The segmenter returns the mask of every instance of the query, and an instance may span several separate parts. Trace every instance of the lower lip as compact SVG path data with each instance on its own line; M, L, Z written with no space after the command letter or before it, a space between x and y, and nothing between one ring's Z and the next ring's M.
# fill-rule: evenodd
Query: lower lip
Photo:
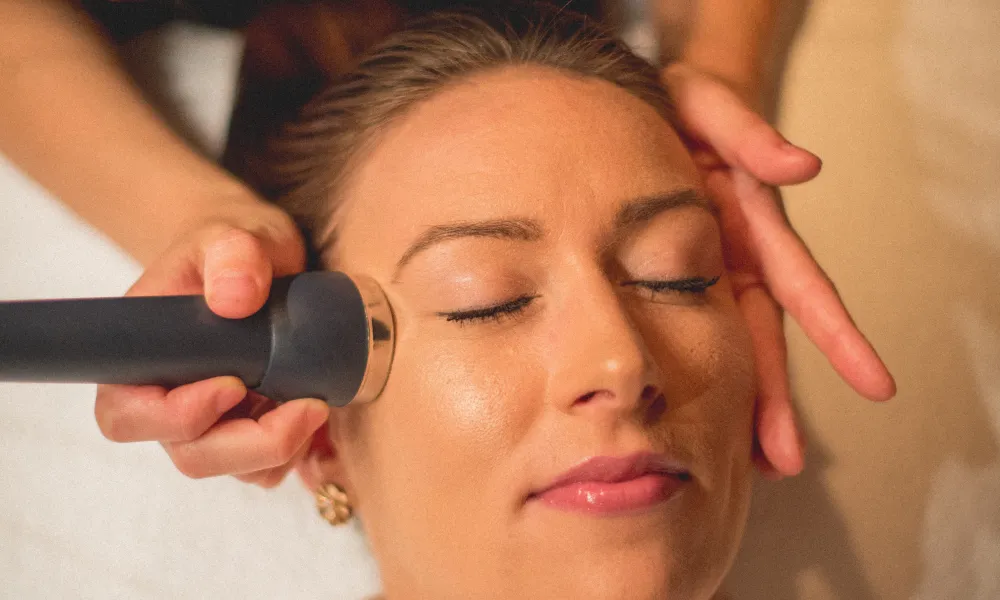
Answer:
M649 508L666 501L679 492L683 484L681 477L662 474L650 474L633 479L619 482L596 482L592 481L575 483L553 488L532 498L555 509L599 515L611 515L639 511Z

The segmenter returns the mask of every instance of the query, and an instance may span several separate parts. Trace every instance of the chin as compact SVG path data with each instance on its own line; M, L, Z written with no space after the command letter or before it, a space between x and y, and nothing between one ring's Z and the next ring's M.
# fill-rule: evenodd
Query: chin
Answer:
M716 591L738 545L740 527L720 532L719 527L740 522L739 516L724 518L689 498L690 502L671 503L661 508L638 515L600 518L539 508L531 512L529 550L522 565L532 575L523 579L541 584L528 597L567 598L583 600L709 600Z
M651 538L640 542L633 540L627 544L614 544L600 543L589 548L581 544L575 551L567 549L563 558L557 561L562 581L553 581L549 590L543 590L536 597L557 598L572 598L576 600L709 600L719 584L719 574L725 566L703 558L692 560L663 537ZM714 563L707 569L707 563Z
M663 569L663 564L656 561L645 562L629 560L621 563L608 562L599 568L591 568L590 573L578 573L571 575L572 581L559 586L559 593L541 595L550 598L572 598L576 600L710 600L719 582L707 582L702 574L686 573L684 568L679 565Z

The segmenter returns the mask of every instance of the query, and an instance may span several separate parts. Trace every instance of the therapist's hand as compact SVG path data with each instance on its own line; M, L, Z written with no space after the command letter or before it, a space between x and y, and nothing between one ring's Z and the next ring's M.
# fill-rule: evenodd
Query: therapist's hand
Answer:
M275 408L273 403L250 391L235 377L217 377L168 390L155 386L98 385L95 413L100 429L107 438L116 442L159 441L179 470L188 477L199 478L226 474L266 487L276 486L299 458L307 452L312 435L326 422L330 410L324 401L313 399L294 400ZM204 294L212 311L225 318L244 318L256 312L265 303L273 277L294 274L304 269L305 249L298 229L285 213L259 201L234 204L191 226L156 262L152 263L126 296Z
M803 469L803 443L791 402L781 308L789 312L844 380L862 396L881 402L895 395L895 383L879 356L855 325L832 283L788 222L775 186L798 184L815 178L822 165L816 156L789 143L762 118L756 114L735 90L723 82L680 62L665 69L662 75L676 102L686 141L714 199L719 203L727 264L733 275L735 294L751 330L759 386L755 426L757 443L755 461L762 474L771 478L794 475Z

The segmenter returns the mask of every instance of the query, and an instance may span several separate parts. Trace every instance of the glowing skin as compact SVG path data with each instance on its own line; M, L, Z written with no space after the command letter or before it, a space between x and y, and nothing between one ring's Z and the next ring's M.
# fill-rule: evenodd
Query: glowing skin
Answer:
M417 106L386 131L356 168L337 219L339 245L328 267L368 273L382 284L396 312L398 339L392 373L380 399L332 413L330 431L333 453L318 466L325 476L346 486L357 506L380 567L388 600L494 598L658 599L710 597L734 555L745 522L749 490L753 377L749 340L725 275L717 223L709 210L690 203L700 185L694 166L674 131L651 107L611 84L536 67L513 67L476 76ZM627 456L642 452L663 454L690 473L690 481L636 480L630 489L582 482L580 492L632 493L627 510L569 510L533 496L587 458ZM397 271L397 263L430 228L498 219L520 220L478 236L439 235ZM652 291L636 280L709 280L722 277L704 291ZM622 216L621 210L635 199L678 196L688 202L650 215L649 202ZM483 312L498 304L509 312L483 319Z

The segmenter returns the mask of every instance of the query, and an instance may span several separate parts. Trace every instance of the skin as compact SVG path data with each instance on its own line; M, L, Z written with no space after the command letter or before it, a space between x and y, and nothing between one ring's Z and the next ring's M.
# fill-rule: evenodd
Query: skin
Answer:
M287 275L303 269L304 245L291 219L188 147L159 118L116 63L114 50L92 21L69 1L0 0L0 152L147 267L128 295L204 294L210 308L222 317L239 318L255 313L265 302L273 276ZM818 158L786 141L748 106L773 30L773 0L698 0L691 38L683 53L684 60L664 70L662 77L676 99L687 142L725 217L723 231L731 261L738 266L736 292L741 308L751 324L759 381L757 416L758 466L766 476L793 475L803 467L803 453L790 398L779 304L793 316L848 384L870 400L886 400L896 391L893 380L869 343L856 328L834 288L785 219L771 186L797 184L811 179L820 171ZM290 402L255 419L244 418L247 390L241 381L224 376L168 390L157 386L99 386L95 406L96 421L106 438L120 442L159 441L182 474L195 478L228 475L269 488L278 484L308 449L309 440L328 418L325 403L307 399ZM304 53L307 64L337 70L341 64L340 43L358 33L351 16L297 4L302 10L270 24L271 11L250 26L244 76L256 70L279 78L298 68L290 59ZM662 15L683 5L673 0L657 0L651 14ZM310 36L318 29L326 33L318 40Z
M677 135L652 108L613 84L523 65L477 75L421 103L392 125L359 163L335 219L340 241L327 267L369 274L381 284L393 305L399 338L387 388L375 402L331 412L328 445L307 458L306 481L335 481L347 489L366 528L389 599L559 597L613 599L709 598L732 560L745 522L750 485L754 379L750 338L725 271L718 222L703 203L668 208L615 232L616 214L633 200L699 189L699 173ZM640 450L660 451L686 463L694 478L680 494L649 509L628 515L599 516L559 511L527 497L589 456L623 456ZM532 240L487 236L453 238L428 246L397 271L397 262L428 228L486 219L526 219L536 230ZM535 298L522 310L495 320L455 323L440 314L492 306L524 296ZM643 290L624 281L721 277L703 293Z

